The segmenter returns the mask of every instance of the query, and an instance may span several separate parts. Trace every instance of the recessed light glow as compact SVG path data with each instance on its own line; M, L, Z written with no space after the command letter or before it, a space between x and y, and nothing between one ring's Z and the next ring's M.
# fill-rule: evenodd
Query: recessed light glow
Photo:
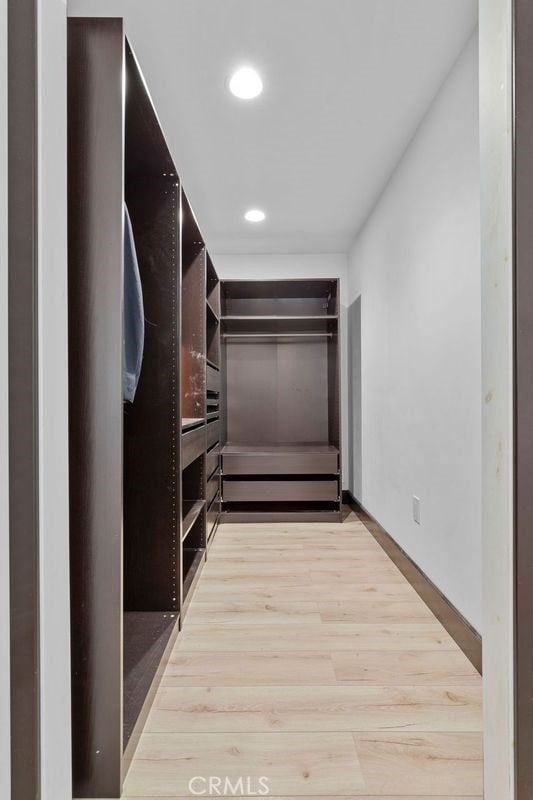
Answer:
M234 72L229 83L229 88L233 95L241 99L252 99L258 96L263 91L263 83L258 73L253 69L249 67L242 67Z
M247 221L256 223L264 221L266 216L262 210L256 209L252 209L247 211L244 216Z

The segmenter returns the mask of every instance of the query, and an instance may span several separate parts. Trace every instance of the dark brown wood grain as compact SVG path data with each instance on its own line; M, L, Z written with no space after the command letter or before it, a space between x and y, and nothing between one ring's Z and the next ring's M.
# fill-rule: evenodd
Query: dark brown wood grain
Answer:
M131 218L143 291L145 322L144 354L139 382L134 402L124 404L124 603L126 611L166 611L179 609L179 576L180 441L181 437L179 383L179 189L175 179L161 178L139 180L135 177L126 180L126 199ZM126 109L126 144L137 123L137 102L132 109L133 96L129 91ZM126 165L131 154L126 147ZM140 118L146 120L147 111Z
M122 687L122 589L120 577L122 570L122 336L123 110L120 76L124 66L124 38L121 19L70 19L68 27L68 109L69 217L68 221L69 303L70 544L71 552L73 788L74 797L118 797L121 790L122 725L121 697Z
M37 797L39 793L40 777L39 717L40 687L39 643L39 505L38 342L38 221L37 104L38 91L37 48L37 9L34 3L9 0L7 8L8 24L8 112L6 116L8 128L8 177L2 176L7 183L9 225L8 238L9 452L9 572L10 621L9 644L10 670L10 709L2 708L2 716L10 715L11 783L13 800Z
M532 266L533 230L531 223L531 210L533 206L533 150L531 144L533 137L533 5L526 0L515 0L515 48L515 109L515 147L514 266L515 274L514 297L515 319L515 544L516 659L515 664L516 783L518 800L529 800L533 795L533 760L531 756L531 743L533 739L533 630L531 622L531 610L533 606L533 492L531 486L533 467L533 274Z
M219 474L206 475L206 430L211 447L219 437L219 420L205 425L207 397L206 328L210 319L209 355L216 360L220 351L218 316L220 302L218 280L195 217L185 195L141 71L123 32L121 19L71 19L69 25L69 305L71 569L74 793L84 797L118 797L132 750L122 745L139 726L138 716L152 689L172 623L184 609L184 597L198 579L196 572L205 560L207 491L212 521ZM134 402L122 403L123 223L124 199L131 219L143 293L145 328L142 368ZM210 415L221 412L211 393Z
M338 279L287 280L228 280L221 283L223 342L221 358L223 381L221 394L224 413L222 461L222 504L224 521L279 520L300 519L304 521L324 519L323 514L334 515L341 522L340 409Z

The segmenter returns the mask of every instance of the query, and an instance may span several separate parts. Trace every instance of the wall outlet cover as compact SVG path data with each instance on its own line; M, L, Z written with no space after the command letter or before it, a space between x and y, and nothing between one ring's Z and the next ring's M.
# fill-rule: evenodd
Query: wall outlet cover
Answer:
M413 518L415 522L416 523L420 525L420 501L419 497L415 496L413 496Z

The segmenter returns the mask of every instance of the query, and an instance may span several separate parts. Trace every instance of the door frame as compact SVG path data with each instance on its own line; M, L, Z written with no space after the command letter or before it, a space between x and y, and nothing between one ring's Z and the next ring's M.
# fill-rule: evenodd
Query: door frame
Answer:
M38 326L37 307L38 301L37 152L37 8L33 0L8 0L7 13L8 46L7 50L8 82L8 291L9 508L10 648L11 797L15 800L37 797L40 783L40 667L39 634L39 486Z
M533 203L533 69L533 5L525 0L514 0L514 101L513 118L514 140L513 204L514 332L514 452L515 485L514 490L515 512L515 658L516 800L525 800L533 795L533 760L530 755L533 742L533 632L531 614L533 595L533 496L532 488L533 460L533 232L531 223Z

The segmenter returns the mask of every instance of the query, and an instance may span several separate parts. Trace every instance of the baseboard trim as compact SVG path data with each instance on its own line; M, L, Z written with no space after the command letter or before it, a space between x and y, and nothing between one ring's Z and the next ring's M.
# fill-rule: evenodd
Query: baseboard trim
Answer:
M482 638L462 615L425 574L410 557L352 495L349 491L343 491L343 500L356 514L435 616L447 631L478 672L482 674Z

